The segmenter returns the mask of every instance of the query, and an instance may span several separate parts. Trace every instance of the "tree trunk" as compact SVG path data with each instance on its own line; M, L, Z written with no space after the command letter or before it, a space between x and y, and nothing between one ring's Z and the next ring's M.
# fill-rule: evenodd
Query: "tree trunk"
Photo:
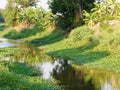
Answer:
M83 13L82 2L80 3L78 3L77 6L78 7L75 12L76 16L75 14L75 21L74 22L75 26L79 26L82 25Z
M17 24L17 17L18 11L18 7L16 5L15 10L13 21L13 26L16 26Z

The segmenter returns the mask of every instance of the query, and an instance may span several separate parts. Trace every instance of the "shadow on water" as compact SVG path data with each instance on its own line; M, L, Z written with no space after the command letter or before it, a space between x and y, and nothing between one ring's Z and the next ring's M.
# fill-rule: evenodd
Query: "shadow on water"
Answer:
M88 44L87 44L77 48L73 48L61 50L56 51L48 52L48 54L56 57L65 58L69 59L74 60L75 63L80 64L84 64L96 61L96 60L100 60L100 59L105 57L109 55L110 54L106 51L90 51L90 50L95 48L96 46L97 48L98 43L94 44L95 43L90 43Z

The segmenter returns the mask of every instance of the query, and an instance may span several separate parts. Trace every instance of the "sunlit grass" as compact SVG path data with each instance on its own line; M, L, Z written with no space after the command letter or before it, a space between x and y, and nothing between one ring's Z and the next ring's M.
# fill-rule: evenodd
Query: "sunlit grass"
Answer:
M39 32L35 35L24 38L24 40L30 41L32 43L36 45L40 48L43 48L49 55L61 58L65 58L69 59L74 63L79 64L77 65L82 65L107 69L111 70L120 71L120 59L119 61L120 55L120 46L119 36L120 38L119 29L115 27L118 25L114 26L112 26L110 30L113 29L110 32L105 30L106 31L98 32L100 33L96 34L97 31L94 31L90 29L86 26L79 27L73 30L72 31L68 36L64 34L60 31L58 30L52 31L54 30L46 30ZM103 26L102 28L104 29Z
M0 58L7 57L11 56L20 51L20 49L12 47L13 48L0 48Z
M104 33L103 31L103 38L101 38L94 36L94 33L91 37L80 40L77 35L72 35L67 38L57 42L45 45L39 48L44 48L49 55L57 57L62 58L70 59L73 63L80 65L83 65L88 66L101 68L109 70L120 71L120 53L119 38L118 32L120 31L116 31L113 33ZM79 36L79 32L81 32L82 28L78 28L78 32L77 32L73 30L72 32L76 32ZM112 38L111 40L110 36L111 34ZM84 34L83 39L85 36ZM87 28L86 28L86 29L90 30ZM110 41L113 40L113 42Z

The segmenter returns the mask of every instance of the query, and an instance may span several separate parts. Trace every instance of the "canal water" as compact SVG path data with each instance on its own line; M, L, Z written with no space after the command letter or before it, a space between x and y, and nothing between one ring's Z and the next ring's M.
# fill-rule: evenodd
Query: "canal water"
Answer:
M30 44L24 43L26 42L12 41L7 39L1 38L0 41L0 48L4 48L11 47L18 48L23 50L22 53L17 53L11 58L10 56L8 61L10 60L22 62L33 66L39 70L40 70L41 74L40 77L44 78L45 79L50 79L50 80L54 79L58 81L58 85L62 86L66 89L64 90L120 90L120 73L104 70L100 69L84 67L85 66L76 66L78 65L73 66L70 61L71 60L66 60L58 58L52 58L45 54L44 51L45 50L40 50L38 49L34 46ZM8 57L7 58L8 60Z

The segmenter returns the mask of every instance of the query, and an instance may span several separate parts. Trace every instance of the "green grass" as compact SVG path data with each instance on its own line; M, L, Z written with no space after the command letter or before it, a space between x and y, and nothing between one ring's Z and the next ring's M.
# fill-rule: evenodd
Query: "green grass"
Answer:
M50 40L52 39L48 38L49 39L47 43L48 43L50 44L45 44L42 46L39 47L42 48L46 50L46 51L49 55L61 58L65 58L69 59L74 63L80 65L82 65L87 66L100 68L109 70L120 71L120 54L119 37L119 31L112 32L110 33L105 31L105 32L100 33L100 35L95 36L93 31L89 30L87 26L82 26L84 27L79 27L71 32L69 36L66 39L63 35L64 38L61 40L56 42L50 43L48 42L52 42ZM112 38L109 37L112 36ZM83 34L85 35L82 35ZM43 40L44 42L44 39Z
M12 27L6 27L8 26L4 23L0 24L0 37L4 37L3 36L11 31Z
M57 86L55 82L51 81L45 80L37 76L33 77L29 76L24 76L20 74L17 74L13 72L10 72L8 68L3 66L4 65L0 65L0 90L62 90L62 88Z
M41 31L40 29L39 31L39 27L35 26L32 28L25 28L23 29L19 32L18 32L14 29L11 30L3 36L6 38L13 39L22 39L27 37L32 36Z
M35 69L35 68L30 66L23 63L18 62L14 62L10 61L11 62L5 61L0 61L0 90L63 90L62 87L58 86L56 81L54 80L45 80L40 77L41 72ZM21 54L18 52L22 51L17 48L12 47L10 48L4 48L0 49L0 58L3 58L11 56L15 54L16 53L17 53Z
M0 32L4 31L5 27L6 28L5 24L0 24Z
M90 29L86 26L81 26L83 27L79 27L71 31L69 35L68 35L61 31L57 30L45 30L38 32L35 34L31 34L24 37L23 33L19 32L21 33L17 34L21 36L20 40L21 39L23 39L28 41L35 45L41 49L44 49L47 54L51 56L68 59L74 64L80 66L90 67L110 70L118 72L120 72L120 37L120 32L118 29L112 28L111 27L110 32L105 30L96 34L97 31L94 31ZM0 70L0 80L0 88L2 90L3 90L4 87L4 90L16 90L16 88L18 88L17 90L61 90L61 88L57 86L56 87L56 83L46 80L44 80L39 77L35 76L37 71L35 69L35 71L31 68L30 67L20 63L15 63L9 64L11 63L7 64L2 64ZM0 57L5 57L11 55L13 55L16 51L15 49L7 48L3 49L0 49ZM17 39L19 38L15 36L16 40ZM111 30L111 29L115 29L116 30ZM25 31L23 32L27 32L29 31ZM2 34L4 32L3 30ZM1 82L1 81L5 81L3 82ZM23 34L23 38L22 36Z
M43 36L45 37L41 37L31 40L31 43L34 43L34 45L39 46L41 46L53 43L57 42L61 40L66 36L62 34L64 33L58 30L54 30L49 33L51 34L45 35ZM44 30L43 34L45 32Z
M37 70L35 70L31 67L23 63L17 62L10 62L2 61L0 62L1 66L8 68L9 72L11 72L16 74L20 74L28 76L37 76L35 75L39 74Z
M11 56L20 51L21 51L21 50L17 48L12 47L10 48L0 48L0 58L7 57Z
M120 71L120 42L119 38L120 36L119 32L120 33L119 29L115 27L111 27L110 32L105 30L106 31L104 31L97 33L98 32L90 29L86 26L81 26L83 27L79 27L71 31L72 32L68 35L64 34L65 33L58 30L45 30L37 33L37 34L25 38L23 39L29 41L34 44L40 48L44 49L49 55L61 58L65 58L69 59L74 63L80 65L86 66L95 67L101 68L109 70Z

